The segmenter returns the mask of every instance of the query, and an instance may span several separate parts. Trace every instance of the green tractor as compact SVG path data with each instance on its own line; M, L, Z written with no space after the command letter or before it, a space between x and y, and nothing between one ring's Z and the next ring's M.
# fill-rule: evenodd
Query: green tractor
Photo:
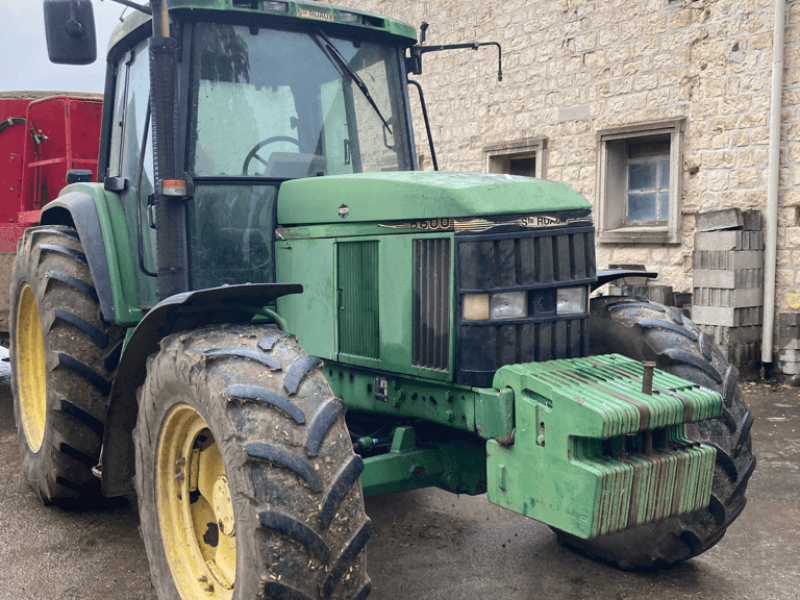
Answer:
M372 531L363 496L433 486L458 494L487 494L489 501L552 526L562 543L625 568L674 563L700 554L717 543L745 506L745 488L755 466L749 435L752 420L737 385L737 374L708 336L675 309L630 298L590 297L592 290L626 273L596 271L590 204L567 185L521 177L419 171L411 123L407 74L420 72L424 52L450 48L419 45L414 28L394 20L336 6L300 0L151 0L148 6L117 0L136 9L118 28L109 45L98 180L95 184L78 172L20 241L11 290L11 355L14 404L25 475L44 503L85 503L96 497L136 494L153 583L160 599L364 599L370 591L365 549ZM49 52L53 62L85 63L95 59L93 20L89 0L45 0Z

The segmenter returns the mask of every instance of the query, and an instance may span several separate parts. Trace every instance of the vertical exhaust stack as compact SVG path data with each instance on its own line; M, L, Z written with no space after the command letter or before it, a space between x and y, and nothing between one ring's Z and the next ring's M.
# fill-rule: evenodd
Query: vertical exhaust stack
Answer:
M158 295L160 300L188 290L186 217L183 196L175 196L169 184L165 186L165 182L173 182L180 179L178 161L177 133L174 126L177 121L177 78L178 40L169 36L169 17L165 0L151 0L154 36L149 41L151 96L151 109L153 116L153 146L155 161L156 193L156 224Z

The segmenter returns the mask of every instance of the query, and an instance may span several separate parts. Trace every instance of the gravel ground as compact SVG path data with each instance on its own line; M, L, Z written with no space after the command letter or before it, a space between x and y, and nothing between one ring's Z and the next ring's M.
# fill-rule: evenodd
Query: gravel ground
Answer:
M752 432L759 463L751 481L748 508L716 547L698 558L671 569L649 572L622 572L584 558L559 547L548 527L490 504L485 499L451 495L437 490L423 490L367 498L367 510L376 528L369 546L369 572L373 582L372 600L411 598L418 600L510 599L619 600L646 598L650 600L721 600L800 599L800 432L800 391L792 388L748 384L744 392L757 419ZM144 550L139 534L135 498L116 499L80 512L42 506L21 475L6 361L0 363L0 594L0 600L155 600Z

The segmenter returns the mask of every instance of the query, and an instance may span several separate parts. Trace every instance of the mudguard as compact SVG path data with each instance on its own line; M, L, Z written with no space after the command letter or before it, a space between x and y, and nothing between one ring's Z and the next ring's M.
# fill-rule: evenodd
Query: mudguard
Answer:
M597 270L597 280L591 286L591 290L593 291L613 281L629 277L635 277L656 278L658 273L652 272L618 269L613 270Z
M299 284L243 284L226 286L177 294L164 300L151 309L128 337L109 398L101 459L102 485L103 494L110 497L124 495L134 492L132 480L135 472L134 451L131 433L137 421L138 411L136 391L146 380L146 358L159 350L159 342L168 335L214 324L250 322L254 313L242 307L266 306L280 296L300 293L304 290Z
M46 205L42 212L41 225L63 225L75 227L83 245L98 294L104 319L122 325L133 325L142 318L135 276L136 271L121 200L118 194L106 191L98 183L76 183L63 188L59 197Z

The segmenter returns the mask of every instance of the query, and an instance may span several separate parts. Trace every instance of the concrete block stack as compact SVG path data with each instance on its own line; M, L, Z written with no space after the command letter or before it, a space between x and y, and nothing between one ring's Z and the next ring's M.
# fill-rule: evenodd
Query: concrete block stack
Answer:
M744 212L737 208L727 208L700 213L698 217L693 256L693 295L692 318L706 333L713 336L731 364L735 365L744 379L753 380L758 377L763 318L763 244L761 211L756 210Z
M800 313L796 312L784 312L778 314L778 336L777 343L779 350L777 354L778 370L780 373L788 375L793 385L800 384Z

